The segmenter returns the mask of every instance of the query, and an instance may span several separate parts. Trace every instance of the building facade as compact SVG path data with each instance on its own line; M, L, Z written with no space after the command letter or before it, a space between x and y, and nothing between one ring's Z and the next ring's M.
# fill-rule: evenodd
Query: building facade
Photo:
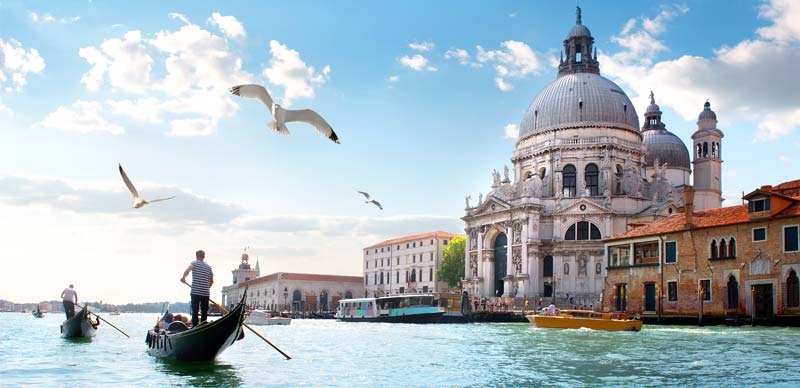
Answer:
M797 284L800 271L800 179L773 187L765 186L742 197L748 204L696 212L689 211L694 198L687 198L687 209L684 214L671 216L612 237L606 243L608 276L603 297L603 309L613 311L634 311L657 317L763 317L800 315L800 289Z
M439 231L408 236L387 240L365 248L363 254L363 269L364 277L362 281L366 289L366 296L383 296L407 293L430 292L442 292L449 291L446 283L438 281L436 272L441 264L444 249L453 238L461 235Z
M357 297L365 292L361 276L349 276L279 272L260 277L256 269L250 269L247 263L247 255L243 253L241 265L232 271L234 277L233 284L223 287L222 292L222 305L230 307L235 305L242 297L247 289L247 303L250 307L275 311L282 310L289 310L293 312L305 312L334 311L340 299Z
M467 244L463 288L472 295L519 297L570 297L574 304L596 305L604 285L605 271L603 238L626 231L633 224L648 222L668 216L683 207L682 192L690 183L691 167L689 150L679 138L667 130L652 92L642 127L633 104L621 88L601 75L593 38L588 28L583 26L579 8L576 23L565 39L557 78L536 96L522 119L519 136L511 159L512 167L493 172L491 188L487 195L479 194L475 205L467 196L464 220L466 224ZM694 177L694 185L703 187L709 198L706 207L719 207L719 176L722 160L718 157L722 132L716 128L716 117L707 103L698 122L697 141L702 150L695 160L695 168L709 171ZM702 152L704 143L709 151Z

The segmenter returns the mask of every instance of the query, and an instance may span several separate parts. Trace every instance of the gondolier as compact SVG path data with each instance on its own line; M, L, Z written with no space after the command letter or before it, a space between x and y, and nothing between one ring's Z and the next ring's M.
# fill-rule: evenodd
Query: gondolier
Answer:
M69 287L63 290L61 295L64 309L67 320L75 315L74 305L78 302L77 292L74 289L74 285L70 283Z
M191 263L184 273L181 282L186 283L186 278L191 272L192 276L191 290L190 292L191 300L192 322L193 327L198 325L199 322L205 322L207 318L209 303L210 289L213 284L213 273L211 268L208 264L204 262L205 254L203 250L196 251L196 260ZM200 316L198 320L198 310L200 310Z

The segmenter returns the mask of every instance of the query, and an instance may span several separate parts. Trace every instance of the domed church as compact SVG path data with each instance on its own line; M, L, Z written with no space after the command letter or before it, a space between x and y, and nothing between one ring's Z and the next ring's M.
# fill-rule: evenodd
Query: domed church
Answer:
M624 90L601 74L593 37L582 21L578 7L575 26L567 33L556 79L535 96L521 122L519 136L511 160L512 168L492 172L492 186L486 195L479 194L475 205L467 196L465 214L467 241L464 288L470 295L539 298L557 297L560 302L597 306L605 278L604 238L682 210L684 205L682 193L688 186L694 168L694 211L721 207L721 140L724 135L716 126L716 116L707 101L699 117L691 154L682 140L667 129L652 91L641 128L636 110Z

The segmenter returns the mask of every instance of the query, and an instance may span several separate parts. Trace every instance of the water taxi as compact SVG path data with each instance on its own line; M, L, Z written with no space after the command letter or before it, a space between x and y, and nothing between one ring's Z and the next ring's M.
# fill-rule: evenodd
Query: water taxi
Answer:
M556 328L571 329L586 328L594 330L619 331L640 331L642 326L642 321L637 319L629 319L627 315L623 313L616 313L600 312L589 310L574 310L570 309L560 310L555 310L555 314L549 314L547 308L541 310L539 314L528 315L527 319L538 328Z
M289 325L291 321L288 310L280 313L281 314L255 309L249 312L247 317L245 323L252 325Z
M373 298L345 299L340 301L335 317L341 321L356 322L381 322L404 323L440 323L446 310L435 303L433 295L415 294Z

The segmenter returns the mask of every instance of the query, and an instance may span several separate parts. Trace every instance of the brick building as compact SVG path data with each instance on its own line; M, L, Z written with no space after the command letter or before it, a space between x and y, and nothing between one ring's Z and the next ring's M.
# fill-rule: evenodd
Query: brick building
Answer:
M764 186L742 197L748 204L696 212L692 212L693 190L686 190L684 200L687 205L683 214L673 215L610 237L605 244L607 268L602 307L614 311L640 311L646 317L699 317L718 318L742 316L769 317L800 316L798 277L800 273L800 179L775 186Z

